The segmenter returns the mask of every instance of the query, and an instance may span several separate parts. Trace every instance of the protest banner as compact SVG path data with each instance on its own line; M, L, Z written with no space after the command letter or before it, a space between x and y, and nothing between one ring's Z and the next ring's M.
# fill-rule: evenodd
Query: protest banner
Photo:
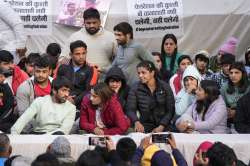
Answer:
M4 0L5 2L10 4L13 9L20 15L22 22L23 20L25 30L28 35L51 35L52 31L52 24L51 5L51 1L49 0Z
M178 36L183 35L183 8L181 0L127 0L127 4L128 12L129 22L134 29L134 36L137 38L147 38L160 37L167 33L172 33Z
M86 9L91 8L96 8L100 13L102 26L104 27L107 17L111 1L112 0L61 0L60 5L60 11L58 17L57 15L57 19L56 23L61 24L67 25L71 26L82 27L84 22L83 18L83 14Z

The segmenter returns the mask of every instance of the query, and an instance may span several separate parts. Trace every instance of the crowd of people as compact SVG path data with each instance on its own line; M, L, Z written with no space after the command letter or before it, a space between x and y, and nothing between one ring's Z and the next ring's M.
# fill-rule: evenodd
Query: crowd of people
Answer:
M14 63L15 56L12 52L5 49L0 49L0 130L5 133L18 134L49 134L58 135L91 133L97 135L124 135L131 132L153 133L172 132L217 134L236 133L250 133L250 106L248 102L250 95L250 49L246 48L245 62L236 61L236 51L238 40L233 37L229 38L220 48L216 56L212 56L205 50L199 50L194 56L183 54L178 50L177 39L174 34L167 34L163 37L160 51L151 53L133 38L133 28L128 22L122 22L114 26L112 33L101 27L100 14L95 8L89 8L84 13L84 26L80 31L73 33L63 47L56 43L50 43L44 54L34 53L22 57L19 63ZM99 166L114 162L121 164L132 164L139 165L149 161L153 165L162 165L166 162L175 165L188 165L176 146L172 136L168 141L173 151L170 155L150 142L148 138L143 139L141 145L136 149L133 141L128 138L120 140L115 149L111 139L107 139L107 151L111 154L109 159L103 158L103 154L98 149L85 151L76 162L76 165L89 165L84 162L97 161ZM199 150L196 156L197 162L201 165L218 165L219 159L216 154L224 150L229 152L223 153L230 163L220 163L219 165L237 165L237 158L232 149L222 143L213 143L207 151L207 157L203 158ZM59 159L50 153L46 153L36 158L32 165L44 165L43 162L53 162L58 165ZM7 159L11 152L11 147L7 136L2 133L1 144L2 148L0 154L4 153ZM10 159L12 163L19 158L24 163L20 155ZM48 149L51 153L54 143ZM150 155L146 155L147 151L155 153Z
M168 152L160 148L159 143L152 143L150 136L147 136L142 139L138 147L133 139L129 137L124 137L118 140L119 141L115 144L110 136L105 137L105 146L96 146L90 150L86 150L75 160L71 155L71 143L65 136L57 136L48 146L44 148L44 152L33 159L28 156L21 155L12 155L12 146L9 138L6 134L2 133L0 135L0 165L11 166L141 166L139 165L146 166L187 166L189 165L177 146L177 144L173 135L169 134L168 138L162 143L170 147L170 151ZM246 166L242 161L238 159L233 149L221 142L216 142L204 141L199 146L194 154L192 165L195 166Z

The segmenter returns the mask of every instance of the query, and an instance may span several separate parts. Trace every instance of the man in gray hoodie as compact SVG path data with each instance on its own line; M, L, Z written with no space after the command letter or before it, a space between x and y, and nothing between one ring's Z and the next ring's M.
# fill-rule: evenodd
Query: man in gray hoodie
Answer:
M121 68L125 75L127 82L128 80L128 85L133 86L131 85L137 81L138 81L137 73L136 68L137 64L144 60L148 60L153 62L156 65L155 61L153 57L150 52L145 49L141 44L134 42L133 37L133 30L131 25L126 22L122 22L118 24L113 28L117 43L119 45L117 49L115 58L112 64L112 66L116 66L120 68Z
M36 60L36 61L34 65L34 76L24 82L18 87L16 96L17 102L17 107L19 115L21 116L25 111L32 103L35 98L40 97L47 95L49 95L51 91L51 83L52 79L53 78L49 77L50 71L50 63L46 57L41 57Z

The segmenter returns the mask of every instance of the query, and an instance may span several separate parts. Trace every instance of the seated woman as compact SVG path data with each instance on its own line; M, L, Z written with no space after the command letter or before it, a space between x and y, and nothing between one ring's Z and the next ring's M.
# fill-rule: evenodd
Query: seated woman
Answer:
M137 70L140 81L135 84L130 90L127 102L126 107L127 114L131 120L133 125L136 132L162 132L166 130L170 127L170 121L172 120L175 111L174 106L174 97L171 89L168 84L161 80L157 79L156 68L152 62L148 61L143 61L137 65ZM140 113L140 117L138 116L137 111Z
M151 53L154 58L157 65L156 67L158 70L158 75L159 79L160 79L168 83L171 76L171 72L167 70L163 67L161 56L161 53L159 52L153 52Z
M200 86L199 87L196 91L196 100L187 110L176 122L176 125L180 132L191 133L195 131L206 134L211 133L227 133L227 109L222 97L220 96L220 92L216 82L215 82L211 80L204 80L200 82Z
M178 53L178 45L176 36L173 34L167 34L163 37L161 47L161 56L163 67L164 68L168 71L170 71L171 75L171 76L175 74L178 68L178 66L177 62L178 58L182 55L179 51Z
M189 65L185 70L183 74L182 81L182 82L183 87L176 96L175 99L175 105L176 113L177 117L183 114L187 109L195 100L195 92L199 85L201 80L201 76L198 71L196 67L192 65Z
M229 71L230 71L229 75L229 79L228 83L224 84L221 89L221 93L223 97L227 107L228 115L228 125L230 128L232 123L233 124L235 117L236 112L237 102L241 97L250 91L250 83L248 79L244 64L240 62L234 62L230 67Z
M121 105L122 105L122 108L125 108L125 106L127 99L129 90L129 86L127 85L125 76L121 69L119 67L113 66L115 67L110 68L106 75L105 82L110 88L112 90L117 94L119 100Z
M176 96L178 92L182 89L182 85L181 83L183 74L186 68L193 63L190 56L188 55L183 55L179 57L177 62L178 62L179 69L178 67L177 72L177 73L172 76L169 81L170 86L173 92L174 96Z
M80 117L80 128L85 131L89 133L93 133L97 135L110 135L123 134L126 132L130 125L130 121L129 120L123 112L120 102L119 102L117 97L113 92L106 84L107 83L100 83L96 85L91 89L91 94L84 97L81 104Z

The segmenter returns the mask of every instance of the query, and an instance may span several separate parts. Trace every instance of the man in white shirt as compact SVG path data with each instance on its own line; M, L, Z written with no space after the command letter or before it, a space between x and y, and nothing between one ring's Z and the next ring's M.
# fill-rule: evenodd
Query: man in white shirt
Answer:
M33 123L34 127L31 134L69 134L74 122L76 111L76 107L67 100L68 96L69 97L71 85L70 81L64 77L59 77L52 81L52 91L51 95L46 96L37 98L31 105L22 115L16 122L11 129L11 134L20 134L25 126L32 120L34 119Z
M63 64L63 59L65 60L66 59L61 57L65 57L69 58L69 54L70 52L69 48L70 44L71 43L77 40L81 40L85 42L88 47L87 60L87 62L98 67L98 70L105 73L109 67L110 67L112 58L113 58L116 45L114 34L106 30L102 27L101 26L100 14L99 14L98 10L92 8L88 8L90 9L85 10L83 15L84 19L84 28L72 34L69 39L64 46L62 50L62 54L60 55L60 59Z

